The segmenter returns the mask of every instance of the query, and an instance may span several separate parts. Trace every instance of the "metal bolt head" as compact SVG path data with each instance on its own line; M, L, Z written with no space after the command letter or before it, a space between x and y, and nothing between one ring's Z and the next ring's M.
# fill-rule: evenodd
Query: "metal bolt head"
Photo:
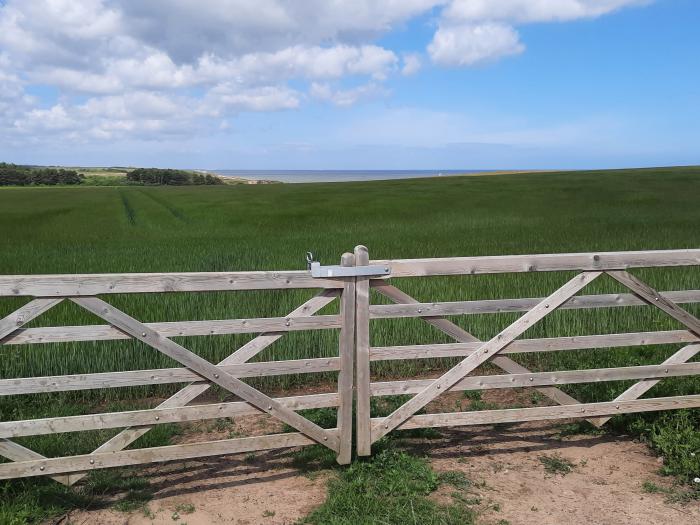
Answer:
M272 406L270 405L268 405L267 409L270 410L272 410Z
M142 332L142 337L146 337L147 336L146 332Z
M437 387L435 388L440 389L441 387L441 385L439 384L435 386Z
M618 405L617 403L615 406L616 409L619 409L620 407L619 403Z
M585 408L581 408L581 412L583 413L587 410Z
M44 466L40 466L40 470L43 471L45 470L45 467Z
M95 463L95 462L92 458L89 462L91 465Z
M385 424L384 427L386 429L388 429L388 424Z
M670 372L669 371L669 369L667 368L663 371L666 373Z
M534 377L530 377L529 380L529 381L533 382L531 381L534 381Z
M323 440L326 441L328 440L328 437L326 436L324 436Z
M218 379L219 378L219 374L214 374L214 378Z
M155 420L158 421L160 419L159 416L155 416Z
M420 307L418 310L418 313L422 313L422 309Z

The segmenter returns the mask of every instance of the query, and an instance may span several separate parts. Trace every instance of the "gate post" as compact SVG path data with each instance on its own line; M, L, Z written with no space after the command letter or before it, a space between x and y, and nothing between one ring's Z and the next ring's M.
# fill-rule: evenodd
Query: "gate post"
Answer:
M339 314L341 321L341 326L339 340L340 369L338 379L338 387L339 401L337 415L337 423L339 442L339 447L337 457L337 462L342 465L351 463L352 443L354 358L355 346L354 342L355 322L355 285L356 277L344 277L344 285L340 301L340 309ZM341 259L341 266L350 267L355 267L355 256L350 253L344 253Z
M367 456L371 455L370 410L370 362L369 315L370 293L370 276L361 276L356 278L356 313L355 317L356 349L356 422L357 456ZM356 266L367 266L369 262L368 250L365 246L359 245L354 249Z

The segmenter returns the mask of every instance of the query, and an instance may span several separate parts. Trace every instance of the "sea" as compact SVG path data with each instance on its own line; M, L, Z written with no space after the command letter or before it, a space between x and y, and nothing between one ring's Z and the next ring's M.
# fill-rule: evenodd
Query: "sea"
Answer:
M236 177L255 180L266 180L291 183L328 182L363 181L447 176L451 176L463 174L488 172L493 170L472 170L466 169L456 170L327 170L206 170L227 177Z

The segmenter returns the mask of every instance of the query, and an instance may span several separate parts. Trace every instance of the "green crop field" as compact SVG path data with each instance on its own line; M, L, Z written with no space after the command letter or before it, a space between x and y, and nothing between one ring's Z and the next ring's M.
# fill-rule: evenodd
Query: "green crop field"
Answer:
M305 251L313 251L324 264L337 264L342 253L361 243L368 246L372 259L685 248L700 248L700 168L659 169L457 177L355 183L194 187L132 187L0 188L0 274L274 270L303 269ZM176 366L167 358L135 340L22 346L0 345L2 378ZM144 294L109 296L108 301L144 322L283 316L315 293L311 290L185 294ZM544 296L566 281L571 273L395 279L395 284L422 301ZM66 415L124 407L143 406L144 399L172 394L179 385L0 398L0 420ZM646 306L609 309L556 312L524 334L529 337L675 329L680 325ZM656 364L679 348L679 344L654 347L522 355L516 359L537 370ZM617 427L657 437L656 446L664 447L670 430L695 440L684 449L672 444L677 473L687 477L700 470L700 460L679 457L700 445L698 410L679 417L633 416L617 419ZM337 354L337 331L290 333L261 354L259 360L317 357ZM448 342L447 338L418 319L373 321L373 345ZM115 432L85 432L78 440L71 436L45 436L18 441L49 456L88 452ZM696 267L633 271L661 290L700 289L700 269ZM178 338L185 346L213 362L221 359L254 335ZM488 338L516 318L516 314L453 317L454 321L479 337ZM76 306L64 302L29 326L102 323ZM449 366L449 359L424 362L399 361L372 368L377 375L408 376ZM564 389L585 400L608 400L632 383L572 385ZM649 395L700 393L700 377L663 381ZM256 380L263 389L277 389L329 380L317 375ZM148 434L136 446L164 443L173 430L169 426ZM624 291L621 287L602 277L582 293ZM0 484L0 491L20 499L18 488L45 482L24 481ZM0 318L24 303L28 299L0 298ZM700 305L685 305L690 312L700 316Z

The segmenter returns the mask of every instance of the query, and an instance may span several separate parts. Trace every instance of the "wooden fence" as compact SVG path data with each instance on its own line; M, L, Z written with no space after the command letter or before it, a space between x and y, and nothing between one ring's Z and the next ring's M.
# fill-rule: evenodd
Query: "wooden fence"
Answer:
M370 261L367 249L359 245L353 254L344 254L340 269L318 268L318 274L337 277L313 277L310 271L137 274L0 276L0 297L34 297L27 304L0 320L0 344L9 345L135 338L183 365L179 368L22 378L0 378L0 396L171 383L190 383L153 409L0 422L0 454L11 461L0 464L0 479L46 475L70 486L93 469L306 445L320 443L336 452L339 464L351 462L354 399L357 455L370 455L371 444L395 429L471 425L582 417L600 426L615 414L700 407L700 395L639 399L664 378L700 374L700 363L690 361L700 350L700 320L677 305L700 302L700 290L657 291L626 271L630 268L700 266L700 250L681 250L584 254L532 255ZM142 323L98 297L113 294L291 289L321 289L320 293L284 317L201 321ZM545 298L470 300L455 302L420 302L395 286L395 279L436 276L573 271L578 273ZM525 331L557 309L598 309L651 304L679 322L683 328L676 330L518 339ZM156 425L266 413L294 428L296 432L140 449L126 448ZM507 356L514 354L682 343L686 345L660 364L611 368L533 372ZM443 413L418 413L447 391L534 387L557 405L527 408ZM340 329L338 357L259 362L248 361L290 331ZM90 454L49 459L12 441L25 436L116 428L125 429ZM371 320L418 317L455 340L452 344L371 347ZM240 378L338 371L337 392L272 398L244 382ZM438 378L372 382L370 362L440 357L464 358ZM217 365L207 361L170 339L176 336L202 336L241 333L260 333ZM107 321L107 325L26 328L22 326L66 299ZM491 339L482 341L445 317L457 315L494 314L506 312L525 312ZM582 403L560 389L558 385L635 379L639 381L610 402ZM412 394L412 398L385 417L371 417L371 397ZM300 409L337 407L337 428L324 429L296 412ZM604 274L626 287L631 293L575 295ZM215 384L238 397L240 401L198 405L188 404ZM506 372L499 375L473 375L478 367L488 362ZM338 315L313 315L337 298L341 301ZM391 300L394 304L371 304L370 289ZM378 268L377 275L363 270Z
M180 363L182 368L24 378L0 378L0 396L173 383L190 383L153 409L0 422L0 454L12 462L0 463L0 479L47 475L69 486L94 469L306 445L318 443L336 451L338 463L347 464L351 460L355 291L354 278L317 279L305 271L211 273L0 276L0 296L30 296L35 298L0 321L0 341L3 345L79 341L97 341L134 338ZM291 289L322 288L320 293L282 318L265 318L155 323L143 323L116 308L100 296L115 294ZM232 417L266 413L294 428L298 432L157 447L124 450L158 424ZM338 357L248 363L250 359L291 331L340 329ZM89 454L67 457L47 458L13 441L17 437L125 427L122 431ZM240 378L338 371L338 392L272 398L244 382ZM218 364L213 364L169 338L175 336L202 336L241 333L261 333ZM69 300L106 321L108 325L22 328L29 322L64 300ZM298 414L297 410L337 406L337 427L325 429ZM210 404L187 405L215 384L238 397L241 401ZM338 315L313 315L337 298L341 301ZM341 266L354 267L354 255L344 254Z
M365 247L355 249L356 265L384 265L390 268L391 283L384 280L358 276L356 286L356 427L358 456L369 455L373 443L395 429L458 426L584 417L599 426L616 414L700 407L700 395L638 399L661 380L670 377L700 374L700 363L688 361L700 351L700 321L677 304L700 302L700 290L659 292L626 271L631 268L686 266L700 266L700 250L690 250L449 258L370 261ZM393 285L397 278L561 271L579 272L546 298L474 300L459 302L420 302ZM518 340L524 332L557 309L606 308L648 304L663 311L684 326L682 330L590 335ZM514 354L663 344L689 343L659 365L560 371L532 372L508 356ZM533 387L557 405L528 408L440 413L417 413L446 392L455 391L511 388ZM420 318L453 339L455 343L381 347L370 347L371 320L409 317ZM438 378L372 382L369 363L378 361L434 358L439 357L464 358ZM503 312L525 312L522 316L490 339L482 341L444 316L494 314ZM640 380L610 402L583 403L559 389L558 385L620 380ZM389 395L412 394L410 399L385 417L370 417L370 398ZM629 294L575 295L604 273L630 290ZM503 375L473 375L478 367L488 362L505 371ZM373 305L370 301L370 288L396 304Z

